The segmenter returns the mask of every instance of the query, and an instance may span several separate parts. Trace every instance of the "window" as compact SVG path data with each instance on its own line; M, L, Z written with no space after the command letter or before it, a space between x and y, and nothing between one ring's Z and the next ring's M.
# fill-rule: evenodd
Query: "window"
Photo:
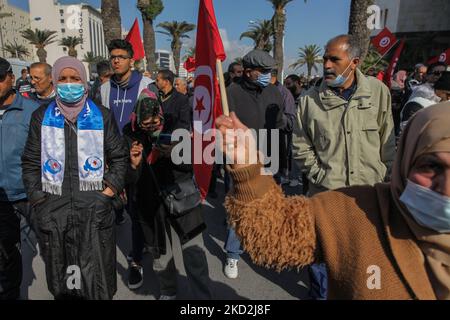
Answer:
M65 47L63 47L63 51L66 52L67 50L67 48Z
M64 19L61 19L60 21L63 25L65 21L64 20Z
M64 28L60 30L62 31L60 32L65 33L65 29Z

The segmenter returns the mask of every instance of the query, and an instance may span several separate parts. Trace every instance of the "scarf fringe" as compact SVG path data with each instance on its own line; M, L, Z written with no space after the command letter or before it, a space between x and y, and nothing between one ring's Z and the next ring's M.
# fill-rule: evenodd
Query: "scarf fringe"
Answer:
M80 181L80 191L96 191L103 190L103 181L101 180L97 181Z
M61 196L62 194L62 185L58 185L52 184L48 182L44 182L42 183L43 191L54 195Z

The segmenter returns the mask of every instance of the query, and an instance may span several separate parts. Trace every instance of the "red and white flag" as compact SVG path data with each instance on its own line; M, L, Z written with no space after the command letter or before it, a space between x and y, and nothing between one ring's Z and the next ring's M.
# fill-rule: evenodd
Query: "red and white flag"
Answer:
M403 39L400 43L395 52L393 56L390 64L384 76L384 81L386 85L390 88L391 88L392 79L399 59L402 52L405 44L405 40Z
M203 152L207 146L211 144L211 141L196 143L199 139L204 137L205 132L215 127L215 119L223 113L222 108L220 92L217 76L216 63L218 59L222 61L226 59L224 48L217 23L212 0L200 0L197 28L195 68L195 84L193 114L194 126L194 139L193 148L194 170L195 178L204 200L208 192L213 165L206 163L203 156Z
M188 57L184 63L184 65L183 65L187 72L190 72L188 73L195 71L195 66L196 62L195 57Z
M439 62L443 62L447 64L448 66L450 63L450 48L449 48L438 56L435 57L429 60L427 63L429 65L433 63Z
M137 61L141 60L145 57L145 53L142 39L138 22L138 19L136 18L133 25L128 34L125 40L131 44L133 48L134 54L133 60Z
M391 31L386 27L375 37L371 41L374 46L379 53L383 56L397 43L397 39L395 35L391 33Z

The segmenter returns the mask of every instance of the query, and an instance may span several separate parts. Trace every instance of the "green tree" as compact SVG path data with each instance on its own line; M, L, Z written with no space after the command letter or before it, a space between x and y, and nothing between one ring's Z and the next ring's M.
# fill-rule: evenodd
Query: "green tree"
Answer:
M10 57L15 58L21 59L22 60L25 56L29 56L30 54L29 50L24 46L22 45L20 45L15 42L14 44L9 43L5 45L2 49L9 53Z
M90 75L92 75L92 66L103 60L104 60L104 58L100 56L95 56L93 52L86 52L84 56L82 61L88 64L89 74Z
M176 71L177 76L179 72L181 49L182 44L181 39L190 37L186 33L193 31L196 26L185 21L180 22L176 21L171 22L165 22L158 24L158 26L166 31L158 31L158 32L166 35L171 38L171 47L174 59Z
M146 53L147 65L147 69L152 72L154 72L157 70L156 57L155 50L156 52L156 45L154 25L154 21L159 14L164 10L164 6L161 0L138 0L137 6L140 11L142 15L143 23L143 28L144 48Z
M120 11L119 0L101 0L101 13L103 24L104 33L105 39L105 43L108 45L112 40L117 39L122 39L122 33L121 16Z
M241 34L240 39L245 38L249 38L253 40L255 45L255 49L266 50L264 51L270 52L272 49L271 39L274 33L273 25L271 20L259 20L254 24L252 24L249 30Z
M30 44L35 46L37 50L37 55L40 62L46 62L47 55L47 51L45 49L46 46L55 42L56 42L56 31L44 30L35 29L34 31L31 29L27 29L21 32L22 37L30 42Z
M302 48L299 48L299 59L289 67L295 69L306 65L307 68L308 82L311 78L312 70L318 71L317 65L323 62L321 55L321 50L319 46L314 44L312 45L306 45Z
M283 48L284 36L286 21L286 6L294 0L266 0L271 3L274 10L274 14L272 18L273 28L274 32L273 39L274 44L273 46L274 52L273 52L277 65L277 70L279 70L278 76L278 80L281 81L282 76L282 72L284 64L284 52Z
M191 57L195 57L196 52L196 48L195 47L191 47L187 49L183 58L185 60Z
M77 37L69 36L68 37L64 37L59 43L59 45L63 46L68 48L68 55L73 57L77 58L77 53L76 46L83 44L83 40L81 37Z
M363 62L362 61L360 68L361 70L365 75L372 67L375 71L377 73L382 70L386 70L384 69L389 65L388 61L379 54L375 49L371 48L370 48Z

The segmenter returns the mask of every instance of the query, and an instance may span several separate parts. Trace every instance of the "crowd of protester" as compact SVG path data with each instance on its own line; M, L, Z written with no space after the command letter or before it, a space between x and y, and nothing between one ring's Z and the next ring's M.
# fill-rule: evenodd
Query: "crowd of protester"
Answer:
M253 49L239 62L231 63L224 77L231 114L216 119L220 131L243 129L278 131L277 149L267 140L267 150L278 149L279 169L270 176L260 174L261 164L234 164L227 166L214 165L208 197L217 198L217 179L223 177L227 197L224 205L228 214L224 272L229 279L238 279L238 264L244 249L257 264L278 269L307 267L311 281L311 297L315 299L450 299L450 173L450 72L444 63L417 64L411 73L400 69L394 76L391 89L377 78L359 71L361 48L352 36L340 35L327 42L323 59L323 77L312 80L293 74L279 82L275 59L265 51ZM170 70L159 70L154 79L134 69L133 47L125 40L113 40L109 45L110 60L97 63L97 77L92 84L82 62L72 57L62 57L53 64L34 63L15 81L10 62L0 57L0 299L19 299L22 274L22 261L20 247L20 223L22 216L36 233L45 268L48 289L56 299L112 299L117 290L115 227L131 219L127 285L133 291L144 285L143 254L151 253L160 289L159 300L172 300L177 298L177 274L173 253L174 236L180 240L183 262L194 299L213 299L203 235L208 229L203 217L201 201L182 203L190 209L177 209L179 195L195 199L193 166L189 164L175 164L170 155L176 144L169 139L176 129L193 130L194 84L192 79L178 78ZM383 271L383 285L374 289L367 285L368 268L375 265ZM72 286L68 285L71 275L67 270L76 267L82 277ZM298 196L286 197L282 189L291 188Z

